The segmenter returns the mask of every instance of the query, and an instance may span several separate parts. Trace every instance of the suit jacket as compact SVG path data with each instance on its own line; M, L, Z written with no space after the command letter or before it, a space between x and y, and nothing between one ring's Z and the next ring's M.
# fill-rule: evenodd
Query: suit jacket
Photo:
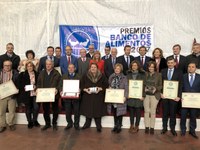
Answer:
M199 74L195 74L195 78L192 86L191 88L189 81L188 73L187 73L183 75L183 89L182 87L184 93L185 92L200 92L200 75Z
M64 74L68 73L68 64L69 66L66 54L64 57L63 55L60 59L60 65L62 74ZM73 55L71 55L71 63L75 65L76 69L76 73L78 70L78 62L77 58Z
M181 55L180 55L178 67L177 69L181 70L183 73L187 73L187 60L185 56ZM173 57L174 57L174 55L172 55L166 58Z
M125 57L124 59L124 55L122 55L117 58L117 63L118 63L122 64L123 68L123 71L124 75L127 75L127 72L129 68L127 63L126 62ZM130 65L131 63L134 59L134 58L131 54L130 57Z
M107 55L104 56L100 59L105 60L106 60L106 56ZM111 58L111 55L109 53L109 58L107 58L107 59Z
M91 55L88 53L87 52L86 57L92 59Z
M172 76L171 81L178 81L179 82L178 93L178 97L181 97L182 87L182 83L183 75L182 71L175 68L174 67L174 71ZM163 81L166 80L168 80L168 76L167 78L168 74L168 68L166 68L161 71Z
M47 56L43 56L45 57L40 58L39 64L38 71L39 72L46 68L46 60L48 59ZM54 67L58 67L59 65L59 59L57 57L53 56L54 60Z
M10 60L12 63L12 69L17 70L19 65L20 59L20 57L14 53L13 53L12 57L10 57L6 54L8 53L6 53L0 56L0 69L4 68L3 67L3 62L6 60Z
M167 63L165 58L161 58L159 68L159 72L161 72L161 70L167 68ZM151 60L156 62L156 60L154 59Z
M199 67L200 69L200 56L196 56L193 52L193 54L191 54L187 56L186 57L187 61L186 65L187 65L191 62L197 63L196 64L198 69Z
M147 68L147 63L152 59L150 57L146 56L145 57L145 61L143 67L143 68L146 72ZM141 57L139 56L134 58L136 59L135 60L139 61L142 67Z
M84 63L81 58L78 58L78 74L82 77L86 72L87 74L87 72L89 68L90 60L91 59L86 57L86 61Z
M110 75L114 73L114 70L112 62L112 57L109 58L104 61L105 62L104 65L104 71L105 75L107 78L108 80L110 76ZM116 57L116 61L117 63L117 59Z

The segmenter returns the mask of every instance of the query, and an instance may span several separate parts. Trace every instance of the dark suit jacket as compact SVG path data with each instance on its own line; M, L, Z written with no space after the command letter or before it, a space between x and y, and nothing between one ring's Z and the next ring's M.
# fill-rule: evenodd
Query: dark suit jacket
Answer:
M38 71L39 72L46 68L46 63L45 65L47 58L47 56L43 56L45 57L40 58L39 64ZM54 60L54 67L58 67L59 65L59 59L57 57L53 56Z
M178 97L181 97L182 87L182 83L183 75L182 71L174 68L174 71L172 76L171 81L178 81L179 83L178 93ZM167 78L168 72L168 68L166 68L161 71L163 81L166 80L168 80L168 76Z
M100 59L105 60L107 59L105 58L107 57L104 56ZM111 58L111 55L109 55L109 58L107 58L108 59Z
M161 70L167 68L167 63L165 58L161 58L159 68L159 72L161 72ZM155 59L153 59L151 60L156 62Z
M183 75L183 89L182 87L184 93L185 92L200 92L200 75L199 74L195 74L195 77L192 87L191 87L189 82L188 73L187 73Z
M187 73L187 60L185 56L181 55L180 56L178 67L177 69L181 70L183 73ZM174 55L172 55L166 58L173 57L174 57Z
M13 53L12 57L10 57L6 54L8 53L6 53L0 56L0 69L4 68L3 67L3 62L6 60L10 60L12 63L12 69L17 70L19 65L20 59L20 57L14 53Z
M86 55L87 58L91 58L92 60L92 58L88 52Z
M110 75L114 73L114 70L112 62L112 57L109 58L104 61L104 71L105 75L107 78L108 80L110 76ZM116 57L116 63L117 61L118 57L117 59Z
M68 62L66 54L64 57L63 55L60 59L60 65L62 74L64 74L68 73ZM76 73L78 70L78 59L73 55L71 55L71 63L75 65L76 69Z
M119 63L122 64L123 68L123 71L124 75L127 75L127 70L128 72L129 68L124 57L124 55L122 55L117 58L117 62L115 63ZM130 57L130 65L131 63L134 59L134 58L131 54Z
M146 56L145 57L145 61L143 67L143 68L146 72L147 68L147 63L152 59L150 57ZM135 60L139 61L142 67L141 57L139 56L134 58L136 59Z

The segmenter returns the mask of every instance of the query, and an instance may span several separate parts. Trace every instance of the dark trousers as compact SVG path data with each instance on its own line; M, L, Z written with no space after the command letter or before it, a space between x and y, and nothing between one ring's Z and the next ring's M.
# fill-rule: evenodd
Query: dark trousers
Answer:
M74 114L74 125L75 127L79 127L79 123L80 117L79 113L80 101L78 100L74 100L66 99L68 100L64 100L65 107L66 119L68 123L68 125L72 125L73 123L71 116L72 114L72 110Z
M167 99L163 99L162 101L163 113L162 119L163 125L163 129L166 129L167 130L168 119L170 115L170 128L171 130L175 130L176 120L176 115L178 102L171 100Z
M135 126L139 126L140 121L141 117L141 108L129 107L130 117L130 124L133 125L134 125L134 116L136 116Z
M38 103L36 103L36 97L34 96L31 97L30 96L28 100L27 98L27 103L25 103L26 110L25 114L26 113L27 120L29 123L32 122L36 122L38 117L39 108L40 104Z
M186 120L188 112L190 116L190 124L189 128L191 129L189 129L191 133L195 133L196 125L196 119L197 109L193 108L182 108L181 111L181 122L180 122L182 134L183 133L187 132L186 131Z
M50 112L50 107L52 103L53 118L52 124L55 125L57 124L58 115L59 111L58 106L58 99L55 99L55 102L50 103L50 102L43 103L42 106L43 104L43 108L44 114L43 114L46 126L47 125L51 125Z
M101 129L102 128L101 123L101 117L97 117L99 118L94 118L97 129ZM86 126L90 126L91 124L92 118L90 118L86 117L86 121L85 124Z
M121 115L122 116L117 116L117 108L114 108L112 105L112 110L114 118L114 126L117 127L121 127L122 125L123 116Z

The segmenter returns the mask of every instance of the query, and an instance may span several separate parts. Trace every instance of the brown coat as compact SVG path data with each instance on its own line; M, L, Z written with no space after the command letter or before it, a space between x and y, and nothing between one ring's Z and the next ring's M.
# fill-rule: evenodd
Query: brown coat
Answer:
M104 103L105 95L105 90L108 86L108 82L104 74L100 73L99 77L98 78L96 83L92 82L93 81L89 78L88 73L84 75L81 80L81 89L83 93L82 94L82 99L80 109L80 114L85 116L89 118L96 118L101 117L107 114L106 108L106 104ZM104 90L102 91L101 91L97 94L89 94L83 91L84 88L89 88L91 87L100 87Z

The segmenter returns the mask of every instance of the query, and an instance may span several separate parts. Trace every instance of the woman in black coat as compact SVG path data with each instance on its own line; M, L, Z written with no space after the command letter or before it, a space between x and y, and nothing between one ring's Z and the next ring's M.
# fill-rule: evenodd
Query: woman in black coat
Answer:
M104 102L105 96L105 90L108 86L108 82L104 74L103 74L98 70L98 66L97 63L92 63L91 62L89 71L82 77L81 82L81 89L83 93L82 95L82 99L80 109L80 114L86 116L86 121L82 129L85 129L90 127L92 118L94 118L97 127L97 131L100 132L102 127L101 124L101 117L106 115L107 114L106 105Z
M25 72L21 72L18 79L19 87L19 97L20 101L24 103L26 108L26 115L28 123L28 128L32 128L34 126L39 127L40 125L37 120L39 109L39 105L40 104L36 103L36 91L35 93L36 86L35 86L37 81L38 75L38 74L34 69L35 67L33 63L34 62L28 61L25 66Z

